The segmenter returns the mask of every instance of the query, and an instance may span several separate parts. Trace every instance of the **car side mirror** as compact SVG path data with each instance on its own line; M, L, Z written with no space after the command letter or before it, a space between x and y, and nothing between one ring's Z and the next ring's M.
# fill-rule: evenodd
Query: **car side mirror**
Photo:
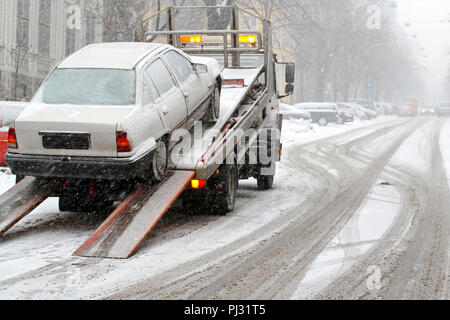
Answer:
M295 87L294 86L292 83L288 83L286 86L285 90L285 94L288 96L292 95L294 92Z
M288 63L286 64L285 75L285 82L288 84L293 84L295 81L295 64L293 63ZM286 92L288 92L287 89Z
M193 65L194 71L197 74L208 73L208 69L207 65L203 64L194 63Z

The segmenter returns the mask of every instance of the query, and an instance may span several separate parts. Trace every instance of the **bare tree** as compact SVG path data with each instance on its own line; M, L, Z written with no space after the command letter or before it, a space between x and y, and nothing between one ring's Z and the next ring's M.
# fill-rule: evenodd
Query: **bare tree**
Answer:
M208 30L222 30L227 29L231 21L232 11L224 8L225 9L209 9L207 14L208 20ZM230 6L233 4L233 0L204 0L205 5L210 6L223 6L221 7Z
M14 86L13 90L14 96L14 100L17 101L19 97L18 97L19 75L26 58L29 52L31 47L29 46L27 42L28 38L24 36L23 37L23 38L18 41L17 42L17 46L14 53ZM20 97L23 98L25 97Z

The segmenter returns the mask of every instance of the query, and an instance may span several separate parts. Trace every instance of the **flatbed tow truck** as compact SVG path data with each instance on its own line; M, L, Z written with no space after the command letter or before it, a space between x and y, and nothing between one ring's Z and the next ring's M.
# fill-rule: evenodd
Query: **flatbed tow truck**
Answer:
M191 209L208 210L213 213L223 215L233 211L239 180L256 177L259 189L272 189L276 168L275 163L280 160L282 148L280 137L282 119L279 114L279 99L293 93L295 66L290 63L278 63L272 49L271 23L237 6L221 7L202 6L198 7L168 7L143 21L144 36L142 41L168 43L191 55L216 57L223 66L221 96L221 116L217 124L209 127L196 125L190 134L194 139L181 138L172 152L169 171L165 180L157 184L136 184L113 212L84 243L73 256L124 259L132 257L160 220L178 200ZM26 177L7 192L0 196L0 236L3 235L49 197L58 196L64 187L57 183L31 177ZM177 16L186 16L189 11L198 13L210 10L230 10L232 19L231 28L224 30L186 30L177 28ZM286 95L280 96L277 90L276 71L277 64L285 65ZM240 20L250 17L259 23L255 31L240 30ZM162 31L158 28L153 28L155 22L160 25L166 17L166 30ZM196 129L201 138L196 138Z

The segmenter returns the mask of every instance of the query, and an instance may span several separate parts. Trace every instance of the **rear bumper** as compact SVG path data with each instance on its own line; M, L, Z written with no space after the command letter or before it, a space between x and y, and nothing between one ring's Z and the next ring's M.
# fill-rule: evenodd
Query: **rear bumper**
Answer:
M145 177L150 169L150 165L154 155L155 149L141 156L130 158L98 158L76 157L44 156L34 156L6 153L6 160L13 174L21 176L27 176L51 178L99 179L112 180L127 180L141 177Z

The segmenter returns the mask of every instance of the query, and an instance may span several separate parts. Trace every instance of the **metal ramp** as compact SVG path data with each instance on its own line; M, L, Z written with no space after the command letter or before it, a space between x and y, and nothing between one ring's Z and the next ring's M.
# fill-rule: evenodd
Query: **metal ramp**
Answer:
M193 171L170 171L165 181L153 186L141 186L131 193L111 215L94 233L74 254L74 256L101 258L128 259L133 256L143 242L148 236L160 220L187 187L196 173Z
M55 183L44 182L35 178L27 177L4 194L0 196L0 236L2 236L15 225L30 213L50 196L59 186Z

